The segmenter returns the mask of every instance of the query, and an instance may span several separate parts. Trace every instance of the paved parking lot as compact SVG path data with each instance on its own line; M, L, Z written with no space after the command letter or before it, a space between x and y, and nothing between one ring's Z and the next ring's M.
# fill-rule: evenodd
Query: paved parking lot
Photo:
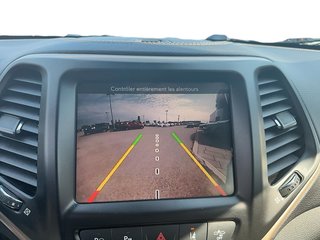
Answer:
M187 128L184 126L175 126L171 127L145 127L144 129L113 132L99 133L86 136L78 136L77 155L77 201L86 203L88 199L114 167L128 149L139 134L143 134L140 140L133 148L96 197L94 201L108 201L133 200L163 198L185 198L197 196L215 196L220 194L195 163L191 159L186 152L172 137L172 132L176 132L187 148L191 150L193 142L192 135L196 132L196 128Z

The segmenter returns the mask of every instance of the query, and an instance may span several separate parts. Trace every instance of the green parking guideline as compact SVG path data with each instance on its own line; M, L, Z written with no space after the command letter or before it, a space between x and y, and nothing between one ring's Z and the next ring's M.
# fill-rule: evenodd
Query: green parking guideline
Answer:
M142 137L142 134L139 134L133 142L132 145L134 146L139 142Z
M182 142L180 138L179 138L175 132L171 132L173 133L171 134L174 139L176 140L178 144L181 144Z

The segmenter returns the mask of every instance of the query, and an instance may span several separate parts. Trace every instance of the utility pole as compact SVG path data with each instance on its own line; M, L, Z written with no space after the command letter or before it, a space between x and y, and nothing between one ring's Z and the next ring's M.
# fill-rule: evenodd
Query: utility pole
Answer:
M104 112L106 113L107 123L109 122L109 117L108 113L110 112Z
M180 115L178 115L178 124L180 120Z
M112 94L107 94L109 97L109 101L111 116L111 120L112 118L111 122L113 130L115 129L114 120L113 112L112 108L111 95Z
M167 119L168 110L165 110L166 114L166 124L168 122Z

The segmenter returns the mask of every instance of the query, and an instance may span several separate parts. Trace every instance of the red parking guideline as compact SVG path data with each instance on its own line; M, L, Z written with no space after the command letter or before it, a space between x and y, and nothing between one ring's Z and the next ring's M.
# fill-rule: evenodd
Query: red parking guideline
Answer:
M93 191L93 193L88 199L88 203L89 203L93 202L96 197L99 193L100 192L96 190L94 193Z

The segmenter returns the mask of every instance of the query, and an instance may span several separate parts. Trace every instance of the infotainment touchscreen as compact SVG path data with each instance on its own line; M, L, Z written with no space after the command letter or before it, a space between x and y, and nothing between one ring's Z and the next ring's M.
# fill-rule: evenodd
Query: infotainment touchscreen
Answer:
M87 85L78 85L77 96L76 171L76 200L80 203L150 200L194 198L227 196L234 192L233 172L233 157L231 107L231 102L228 85L222 82L202 81L160 82L138 82L134 83L114 81Z

